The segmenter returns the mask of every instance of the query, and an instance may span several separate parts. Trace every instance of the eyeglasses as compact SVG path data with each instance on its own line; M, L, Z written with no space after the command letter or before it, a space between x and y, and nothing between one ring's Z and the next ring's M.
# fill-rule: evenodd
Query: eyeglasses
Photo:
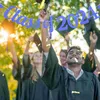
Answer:
M74 54L79 55L83 54L82 53L82 51L78 50L71 50L67 53L72 55Z

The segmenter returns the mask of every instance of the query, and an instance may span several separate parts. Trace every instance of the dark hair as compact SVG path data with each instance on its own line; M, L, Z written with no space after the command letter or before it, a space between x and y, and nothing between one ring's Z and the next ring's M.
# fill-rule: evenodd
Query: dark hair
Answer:
M81 51L81 48L78 46L74 46L70 47L67 51L67 55L69 51L73 49L76 49Z
M66 54L67 57L67 50L66 49L62 49L61 48L60 53L63 52Z

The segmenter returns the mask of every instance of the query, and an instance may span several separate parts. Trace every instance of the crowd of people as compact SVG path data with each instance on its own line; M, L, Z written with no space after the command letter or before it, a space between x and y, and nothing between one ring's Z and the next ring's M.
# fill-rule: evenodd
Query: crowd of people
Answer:
M95 33L91 33L90 36L90 46L89 53L85 56L87 57L83 57L83 54L81 48L77 46L67 46L65 50L61 49L60 53L59 53L61 65L59 63L58 59L51 43L50 40L48 33L48 29L43 27L43 23L47 18L47 14L44 9L40 11L40 16L39 16L41 24L41 33L42 43L41 41L42 47L42 52L36 51L38 52L29 52L29 46L32 41L33 44L34 40L34 35L29 37L29 38L26 44L26 48L25 48L22 61L23 63L21 64L16 52L13 41L11 37L8 38L8 42L9 46L8 48L12 56L13 67L12 72L14 77L18 82L17 90L16 95L16 100L100 100L100 62L99 62L97 57L94 52L95 46L98 39L97 35ZM0 72L0 100L9 100L9 95L8 88L5 76L4 74ZM65 39L67 43L69 42L68 35L67 36L66 34Z

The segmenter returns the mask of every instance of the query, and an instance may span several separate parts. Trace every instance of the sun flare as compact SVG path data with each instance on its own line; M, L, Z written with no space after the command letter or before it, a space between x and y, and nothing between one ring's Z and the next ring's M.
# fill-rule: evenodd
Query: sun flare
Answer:
M8 38L8 32L6 31L2 28L0 31L0 44L6 42Z

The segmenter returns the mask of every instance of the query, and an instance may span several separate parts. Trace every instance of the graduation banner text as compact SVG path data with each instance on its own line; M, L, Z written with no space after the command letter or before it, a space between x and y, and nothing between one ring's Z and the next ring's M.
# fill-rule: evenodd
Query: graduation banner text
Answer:
M62 20L62 22L61 26L56 30L61 31L68 30L68 25L71 26L69 27L73 28L77 28L78 24L78 20L80 16L78 15L81 14L82 16L82 20L81 18L80 24L85 24L89 23L89 20L92 16L94 19L94 20L98 18L100 18L99 14L95 12L91 6L89 6L88 10L87 14L88 12L88 17L86 17L86 13L82 10L77 11L77 13L75 14L69 14L67 17L67 19L63 16L60 16L56 18L56 20L59 24ZM12 20L12 22L16 22L17 24L21 24L21 25L26 27L27 28L32 28L36 29L40 27L40 21L38 18L37 20L34 24L33 22L33 18L28 18L25 16L19 16L18 18L19 13L20 15L21 10L20 10L14 6L10 6L4 13L4 16L7 20L8 19ZM53 19L54 19L52 15L51 15L49 19L50 20L45 20L43 23L44 28L48 28L49 26L49 32L53 32ZM8 18L8 16L9 12L14 8L15 8L15 13L12 18ZM71 17L74 19L75 25L73 25L70 19L71 19ZM100 3L97 7L98 10L100 10ZM0 4L0 8L3 8L3 6L4 5ZM66 26L66 20L68 24ZM47 25L47 22L49 22L49 25Z

